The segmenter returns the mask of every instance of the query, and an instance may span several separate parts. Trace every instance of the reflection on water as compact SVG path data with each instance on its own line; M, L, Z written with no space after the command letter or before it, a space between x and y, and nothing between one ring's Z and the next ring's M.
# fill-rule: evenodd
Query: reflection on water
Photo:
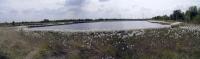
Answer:
M171 26L169 25L163 25L155 23L151 23L147 21L114 21L112 22L101 22L87 23L83 23L75 24L67 25L53 26L45 27L31 28L28 30L47 30L62 31L105 31L120 30L125 30L140 29L145 29L160 28L166 28Z

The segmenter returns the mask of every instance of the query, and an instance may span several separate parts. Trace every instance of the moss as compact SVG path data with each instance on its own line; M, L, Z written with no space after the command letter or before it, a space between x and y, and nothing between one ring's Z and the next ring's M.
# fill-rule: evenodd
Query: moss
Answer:
M161 59L179 59L179 57L177 53L169 50L164 50L161 55Z
M107 54L113 56L115 56L116 52L116 49L115 49L111 47L106 47L108 48L104 48L104 49L106 53Z
M40 47L39 45L38 51L35 55L34 53L34 59L43 59L43 57L47 54L49 54L47 53L51 50L48 43L43 43L43 45L42 43Z
M9 57L7 56L8 55L2 52L0 52L0 59L9 59Z
M74 50L70 51L68 55L68 59L82 59L80 53L80 51L78 50Z
M194 51L192 55L192 59L199 59L200 57L200 50L196 50L198 51Z
M138 58L140 59L158 59L158 58L152 55L143 55Z

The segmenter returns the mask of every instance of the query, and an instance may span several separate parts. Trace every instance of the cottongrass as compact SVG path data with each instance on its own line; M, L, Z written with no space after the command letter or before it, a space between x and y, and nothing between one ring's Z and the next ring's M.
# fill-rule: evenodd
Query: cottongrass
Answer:
M133 30L125 31L121 31L99 32L67 32L45 31L13 31L9 29L1 29L0 31L4 31L5 32L0 32L0 38L5 40L0 40L0 46L4 46L5 47L1 47L0 52L2 52L0 55L12 59L51 59L104 59L192 59L199 58L200 54L200 48L199 50L200 44L200 35L200 31L195 30L191 30L179 28L175 28L155 29ZM11 48L15 48L16 49L11 49ZM6 40L8 41L3 41ZM8 45L11 44L13 45ZM16 52L19 51L21 52Z

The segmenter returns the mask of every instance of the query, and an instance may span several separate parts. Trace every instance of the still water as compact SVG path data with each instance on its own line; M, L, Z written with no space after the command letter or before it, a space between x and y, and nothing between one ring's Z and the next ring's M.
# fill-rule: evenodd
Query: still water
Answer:
M163 28L167 28L171 26L169 25L164 25L156 23L152 23L147 21L113 21L111 22L102 22L86 23L81 23L75 24L65 25L53 26L43 27L29 28L29 30L34 30L38 31L36 30L43 31L108 31L123 30L127 30L142 29L148 29Z

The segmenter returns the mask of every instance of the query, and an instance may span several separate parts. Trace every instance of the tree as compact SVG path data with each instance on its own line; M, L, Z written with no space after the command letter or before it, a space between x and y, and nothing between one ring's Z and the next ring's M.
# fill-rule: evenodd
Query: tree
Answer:
M12 23L13 27L15 25L15 21L13 21Z
M188 21L192 20L190 11L186 11L185 15L185 19Z
M191 6L191 8L190 6L188 10L185 11L187 12L183 12L180 10L174 10L172 14L169 16L166 15L162 16L158 16L152 18L154 19L161 19L170 20L168 19L179 21L185 21L190 22L194 22L198 23L196 22L200 23L200 8L199 8L196 6Z
M169 16L165 15L163 16L157 16L152 18L152 19L161 20L169 20L170 19Z
M161 17L165 20L169 20L170 19L169 16L165 15Z
M193 22L196 23L200 23L200 15L198 15L194 17Z
M177 20L184 20L184 13L180 10L176 10L173 12L174 13L170 15L170 19Z
M189 8L190 9L186 11L187 18L188 17L189 17L191 21L193 18L194 20L194 17L198 15L197 6L193 6Z
M198 14L199 16L200 14L200 7L197 12Z
M40 22L44 23L49 22L51 21L48 19L44 19L44 20Z
M161 16L155 16L157 17L153 17L153 19L157 19L155 20L161 19Z

